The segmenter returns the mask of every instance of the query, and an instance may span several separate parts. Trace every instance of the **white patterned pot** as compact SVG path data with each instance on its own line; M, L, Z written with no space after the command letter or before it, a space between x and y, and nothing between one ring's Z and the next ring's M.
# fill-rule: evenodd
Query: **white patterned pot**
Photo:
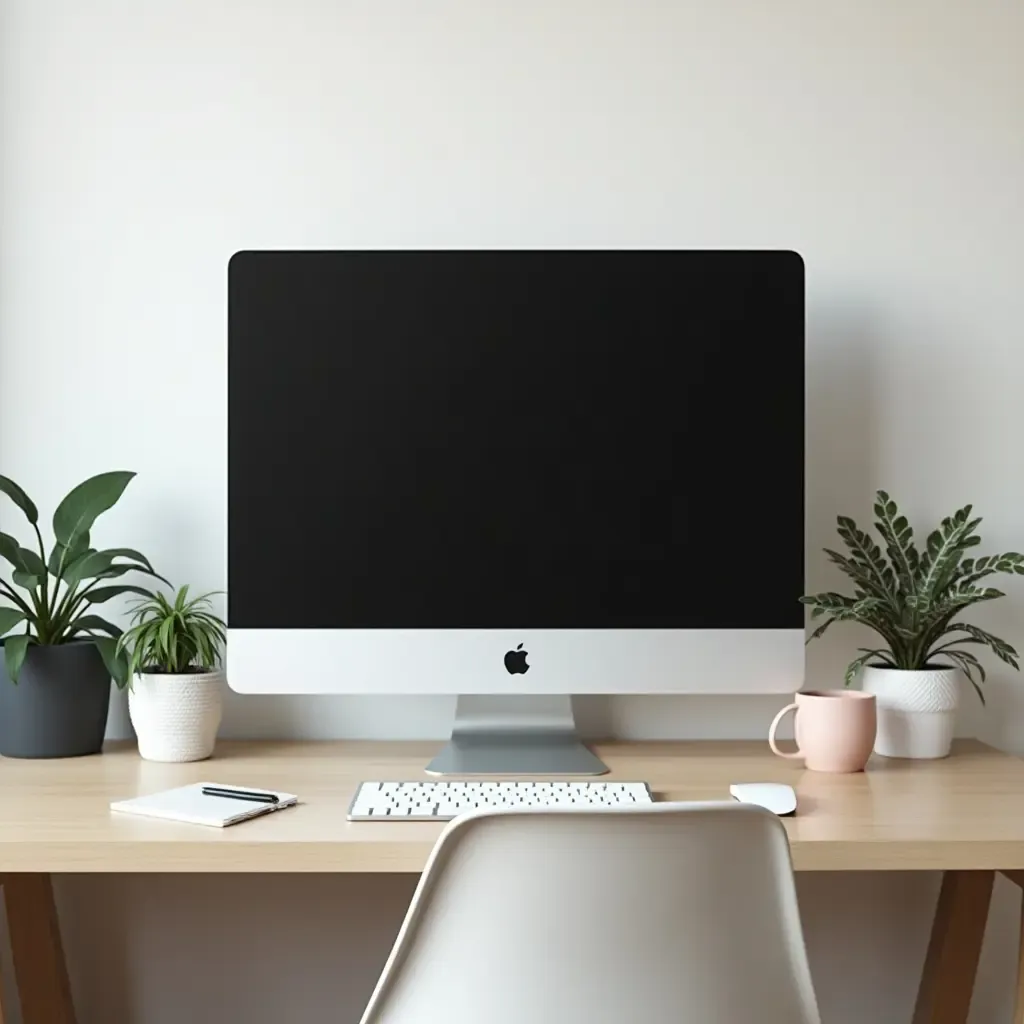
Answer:
M959 669L945 667L912 671L866 666L861 675L862 689L876 697L877 729L874 749L877 754L888 757L929 759L946 757L949 753L954 732L961 686Z
M201 760L212 756L222 715L222 696L225 679L223 669L204 673L178 674L141 673L135 676L128 700L130 717L137 736L140 755L146 760L166 762L181 762Z

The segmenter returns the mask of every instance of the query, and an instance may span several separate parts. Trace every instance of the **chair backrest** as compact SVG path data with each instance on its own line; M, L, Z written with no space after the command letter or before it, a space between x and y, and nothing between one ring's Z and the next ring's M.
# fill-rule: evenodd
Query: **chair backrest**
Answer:
M363 1018L363 1024L758 1024L820 1024L802 935L786 832L777 817L752 805L693 803L591 811L539 809L479 813L452 821L435 847L394 947Z

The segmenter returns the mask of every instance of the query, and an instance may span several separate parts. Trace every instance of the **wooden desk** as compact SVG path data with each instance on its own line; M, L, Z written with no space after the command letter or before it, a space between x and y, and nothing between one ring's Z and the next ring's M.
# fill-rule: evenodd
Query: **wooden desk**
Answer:
M142 762L131 745L113 745L103 756L59 761L0 761L0 861L25 1024L65 1024L73 1018L61 953L49 875L70 872L420 872L442 826L422 823L348 823L344 817L359 781L417 779L437 744L379 743L223 742L212 761L177 766ZM771 755L764 742L728 742L599 744L596 749L613 771L608 778L649 781L659 800L725 799L731 782L774 781L791 783L798 792L798 816L786 822L796 871L944 870L945 874L914 1023L965 1021L996 869L1017 881L1024 879L1024 762L972 741L962 741L947 761L915 762L874 759L866 774L834 776L808 772ZM109 801L199 781L215 781L288 790L300 794L301 806L224 831L112 814Z

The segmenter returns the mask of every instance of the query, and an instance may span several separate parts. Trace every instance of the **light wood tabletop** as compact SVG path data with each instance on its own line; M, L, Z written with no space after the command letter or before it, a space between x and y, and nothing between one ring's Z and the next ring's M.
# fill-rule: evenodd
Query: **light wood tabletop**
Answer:
M428 823L347 823L348 807L359 781L419 779L437 744L374 742L221 742L212 761L177 765L142 762L133 746L115 743L101 756L55 761L0 760L0 872L420 872L442 826ZM773 781L792 784L798 793L798 816L786 821L796 870L1024 869L1024 762L973 741L960 741L949 759L930 763L874 758L865 774L831 775L809 772L773 756L764 742L608 743L595 748L613 770L606 778L649 782L658 800L726 799L732 782ZM270 788L298 793L301 806L223 830L115 814L109 802L200 781Z

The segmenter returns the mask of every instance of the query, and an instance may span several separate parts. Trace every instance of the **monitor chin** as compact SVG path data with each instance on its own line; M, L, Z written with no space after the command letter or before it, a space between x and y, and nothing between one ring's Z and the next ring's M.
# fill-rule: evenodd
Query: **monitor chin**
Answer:
M399 629L230 629L227 648L227 673L230 686L240 693L451 695L680 694L773 694L794 692L802 686L804 670L804 629L457 629L435 630Z

